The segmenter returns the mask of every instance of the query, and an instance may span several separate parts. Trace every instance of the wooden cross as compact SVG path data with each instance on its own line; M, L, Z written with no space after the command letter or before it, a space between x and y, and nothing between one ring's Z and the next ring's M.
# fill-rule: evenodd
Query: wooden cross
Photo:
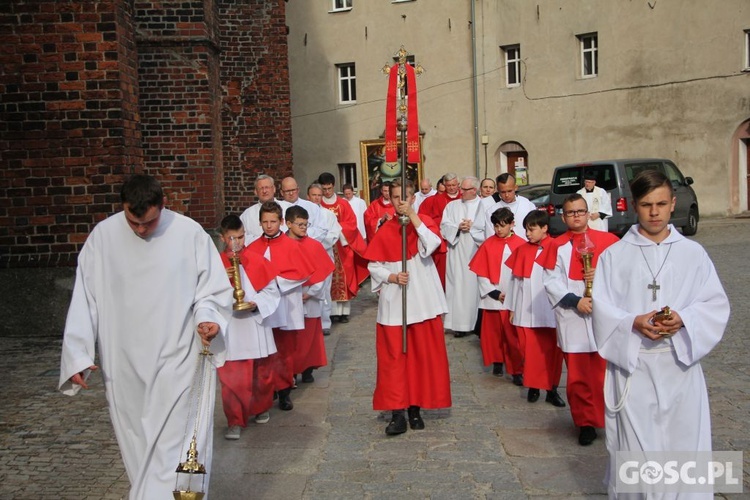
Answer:
M648 289L652 290L652 301L656 302L657 298L657 291L660 290L660 286L657 283L655 279L654 279L652 283L647 286Z

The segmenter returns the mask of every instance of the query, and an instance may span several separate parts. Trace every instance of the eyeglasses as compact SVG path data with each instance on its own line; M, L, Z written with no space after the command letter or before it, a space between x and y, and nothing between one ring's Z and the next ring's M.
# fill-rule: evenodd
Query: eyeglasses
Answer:
M282 190L282 193L285 194L290 194L299 191L299 188L293 188L295 189Z
M588 210L584 209L581 209L577 210L572 210L563 212L563 214L567 217L573 217L582 216L588 213Z
M474 187L467 187L469 188L460 187L459 189L463 191L468 191L475 190L478 188Z
M301 229L305 229L309 227L309 223L305 222L306 223L290 223L293 225Z
M243 235L235 236L231 236L230 235L229 240L233 242L235 241L244 240L245 236L245 234L241 234Z

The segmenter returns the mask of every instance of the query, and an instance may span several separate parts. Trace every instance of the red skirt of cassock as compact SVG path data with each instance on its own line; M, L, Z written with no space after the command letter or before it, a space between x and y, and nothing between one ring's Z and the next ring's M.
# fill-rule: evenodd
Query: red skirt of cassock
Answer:
M266 358L228 361L217 370L218 376L221 383L221 389L223 409L229 426L237 426L245 427L249 418L269 410L273 404L274 380L273 366L277 358L276 353Z
M402 353L402 326L376 325L377 378L373 401L373 410L387 410L402 409L414 406L431 409L451 407L450 377L444 330L441 316L435 318L407 326L407 354Z
M327 360L322 325L320 316L315 318L305 318L305 329L297 331L296 346L294 357L294 373L297 374L301 373L308 368L319 368L327 365Z
M520 336L524 336L525 342L523 379L525 387L549 390L559 385L562 370L563 354L557 344L557 337L555 328L531 328L516 326Z
M579 427L583 426L604 427L604 397L603 390L606 361L596 352L586 352L582 353L564 353L565 360L568 372L567 379L566 394L574 424Z
M507 373L514 375L523 373L523 356L516 328L510 321L510 310L482 310L482 321L480 341L484 365L487 366L493 363L505 363Z
M277 349L278 360L274 365L274 381L276 390L281 390L289 388L293 385L294 371L294 358L297 347L297 336L300 331L296 330L284 330L277 328L273 328L274 339Z

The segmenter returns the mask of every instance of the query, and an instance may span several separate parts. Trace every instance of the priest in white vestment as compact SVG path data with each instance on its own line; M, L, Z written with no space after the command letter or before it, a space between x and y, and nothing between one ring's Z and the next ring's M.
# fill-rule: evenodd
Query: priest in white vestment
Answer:
M711 260L700 245L684 237L668 222L675 203L671 183L662 173L647 171L638 175L631 185L639 222L617 243L609 247L600 257L594 280L593 330L599 353L608 361L605 382L606 440L610 458L608 485L610 497L617 496L615 463L617 452L711 451L710 413L706 384L700 362L721 340L729 315L729 303ZM654 321L654 314L665 306L671 307L672 319ZM714 498L708 492L704 498Z
M584 175L584 187L576 192L583 196L587 204L589 211L588 227L602 231L608 231L608 223L607 218L613 215L610 195L607 191L600 187L596 186L596 175L592 172L586 172Z
M432 184L429 178L424 178L420 183L420 189L415 195L415 200L413 206L416 211L418 211L419 207L424 200L429 197L434 196L438 192L432 186Z
M196 412L191 390L203 343L209 342L215 364L222 364L223 337L231 311L232 289L217 249L208 234L193 220L163 208L164 196L157 180L147 175L135 175L123 185L123 211L99 223L90 234L79 256L76 280L65 328L61 359L60 390L71 396L87 386L86 378L95 367L95 347L96 343L112 422L130 484L130 499L171 498L175 486L177 465L185 460L191 435L185 435L187 417ZM211 383L204 387L200 403L203 416L197 436L199 459L210 473L216 376L211 366Z
M444 319L444 327L453 331L455 337L463 337L475 328L478 313L479 289L477 277L469 268L469 264L478 248L484 241L484 219L483 206L478 195L479 182L476 177L464 177L460 183L461 199L449 202L444 210L440 226L440 231L448 246L446 273L446 299L448 303L448 312Z
M363 199L356 195L353 186L350 184L343 184L342 190L344 197L350 204L354 212L357 219L357 226L363 239L367 238L364 216L364 214L367 209L367 204Z
M497 193L492 197L496 196L500 199L495 203L488 206L489 200L495 198L485 198L485 239L488 238L494 234L494 226L491 221L491 217L494 212L501 208L508 208L513 212L514 218L514 233L525 240L527 239L523 224L525 218L528 213L536 210L536 206L529 200L522 196L517 196L516 192L517 188L515 178L506 172L497 177Z
M255 181L255 193L259 202L246 209L240 216L244 226L246 235L245 242L247 245L264 235L260 222L260 208L264 202L275 201L282 209L282 216L292 204L282 199L275 199L276 188L275 181L272 177L265 174L260 174ZM286 226L282 225L281 231L286 232Z

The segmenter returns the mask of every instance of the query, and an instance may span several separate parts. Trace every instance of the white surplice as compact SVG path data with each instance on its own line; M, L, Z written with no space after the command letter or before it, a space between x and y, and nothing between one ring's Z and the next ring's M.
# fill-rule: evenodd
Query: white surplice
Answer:
M308 236L320 242L326 238L326 228L321 213L323 210L316 204L308 200L298 198L294 203L290 203L289 206L298 206L304 208L308 213L308 221L307 236ZM284 217L286 220L286 210L290 207L284 209Z
M416 229L418 236L418 253L407 261L407 271L410 277L407 286L407 324L419 323L444 314L448 310L440 279L431 256L441 243L440 238L423 224ZM368 267L371 276L372 292L380 294L376 323L388 326L402 325L402 289L400 285L388 282L389 275L401 272L402 261L393 262L369 262Z
M364 214L367 208L367 203L362 199L357 196L353 196L351 200L347 199L351 207L355 214L357 221L357 226L360 233L363 239L367 239L366 230L364 219Z
M487 310L509 310L508 304L507 300L502 301L494 299L488 295L493 291L496 290L507 294L509 289L512 276L512 271L505 263L511 254L512 251L509 245L505 245L503 249L502 261L498 283L494 285L487 277L478 277L478 282L480 297L479 308Z
M257 305L257 309L253 311L234 311L230 320L226 337L227 360L239 360L264 358L277 352L272 329L267 319L279 308L280 298L280 292L275 280L271 280L262 290L256 291L245 273L244 268L240 265L241 282L246 302L253 302Z
M195 401L191 401L191 391L202 345L195 329L200 322L216 322L222 333L210 344L214 363L221 364L224 351L224 336L231 311L233 291L216 247L207 233L195 221L163 208L156 231L145 240L135 235L121 212L99 223L89 236L79 256L76 280L65 328L61 360L60 391L74 395L81 387L68 382L70 377L94 364L96 342L112 423L131 485L130 499L171 498L176 479L175 466L186 459L189 436L184 435L188 416L195 413ZM197 439L201 461L210 472L212 450L215 368L210 366L211 384L204 387L201 401L202 417Z
M441 233L448 245L446 267L446 298L448 305L448 312L444 319L444 328L459 332L465 332L473 330L477 320L479 297L479 290L477 277L469 268L469 263L479 247L484 241L484 220L481 199L477 197L472 200L466 201L460 199L448 203L444 210L440 226ZM469 232L460 231L459 226L464 219L472 221L472 226Z
M590 213L602 213L609 217L613 215L610 194L605 190L595 185L592 192L587 192L585 188L580 189L577 193L582 195L587 203L588 209ZM608 220L600 218L593 220L589 219L588 226L593 229L604 231L608 231Z
M321 225L325 230L325 237L320 242L324 247L332 261L334 261L334 246L341 236L342 229L335 214L331 211L326 209L320 209L321 221ZM332 306L331 291L331 286L333 277L332 274L327 276L324 282L324 298L321 305L321 316L322 328L325 330L330 328L332 323L330 318Z
M594 279L593 294L594 298L593 319L594 335L600 355L607 360L607 375L605 382L607 448L610 454L609 493L614 497L615 475L615 452L623 451L711 451L711 434L709 404L705 381L700 362L721 340L729 315L729 303L711 260L701 246L681 235L670 225L670 235L658 245L640 234L637 225L631 228L621 241L609 247L600 257ZM681 316L684 326L674 336L652 341L632 329L635 316L659 309L667 305ZM655 274L658 286L657 301L653 300L651 285Z
M256 203L245 210L240 216L242 222L245 230L245 244L247 245L264 235L263 230L260 224L259 213L262 203ZM285 214L287 209L292 205L284 200L274 199L274 200L282 209L282 214ZM281 229L284 233L288 229L286 224L282 224Z
M427 194L422 193L421 190L415 193L415 197L413 205L414 210L418 212L418 208L425 199L431 196L433 196L438 193L435 189L431 189Z
M511 203L507 203L501 200L491 205L485 212L485 238L488 238L494 234L494 226L491 221L491 217L494 212L501 208L508 208L514 213L514 221L513 232L524 240L527 240L525 230L523 226L523 220L529 212L536 210L536 206L531 201L524 197L517 195L515 201Z
M530 278L522 278L512 274L505 300L507 308L513 312L512 325L531 328L556 328L555 316L546 294L543 279L543 267L534 261ZM539 247L536 254L537 259L543 247Z

